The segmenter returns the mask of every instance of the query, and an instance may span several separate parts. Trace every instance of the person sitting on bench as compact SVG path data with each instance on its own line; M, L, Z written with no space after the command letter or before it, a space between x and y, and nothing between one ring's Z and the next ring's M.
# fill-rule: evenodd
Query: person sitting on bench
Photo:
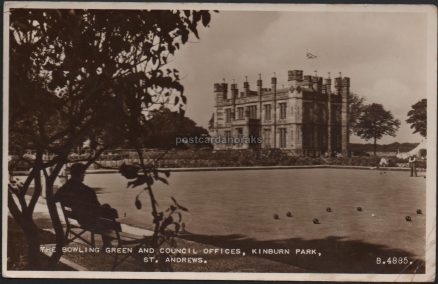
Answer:
M111 238L106 236L104 231L99 231L99 224L95 224L97 219L94 220L89 216L104 217L105 213L109 211L108 209L116 211L107 204L100 204L96 194L93 189L83 183L84 178L85 176L86 166L80 163L76 163L71 166L70 171L71 178L62 186L58 190L55 195L55 202L63 202L71 207L73 213L75 214L80 225L85 228L90 229L94 232L97 232L101 234L103 243L103 248L111 246Z

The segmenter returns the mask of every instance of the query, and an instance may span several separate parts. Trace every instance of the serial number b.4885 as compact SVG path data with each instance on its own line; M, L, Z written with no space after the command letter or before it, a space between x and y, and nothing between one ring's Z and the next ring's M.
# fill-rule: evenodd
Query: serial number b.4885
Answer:
M398 264L396 265L409 264L410 262L408 258L409 257L392 257L384 258L376 257L376 264L384 264L382 265L388 264L393 265Z

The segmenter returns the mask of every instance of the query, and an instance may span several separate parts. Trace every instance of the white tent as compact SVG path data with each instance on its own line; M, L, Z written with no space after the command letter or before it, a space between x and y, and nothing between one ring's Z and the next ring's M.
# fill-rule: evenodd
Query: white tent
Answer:
M426 150L427 148L427 144L426 139L423 139L418 146L413 149L407 153L410 155L414 155L418 157L422 156L421 155L421 150Z
M415 148L408 152L402 152L402 153L398 151L396 156L401 159L405 159L412 155L414 155L418 157L420 157L421 151L423 149L427 149L427 143L425 139L423 139Z

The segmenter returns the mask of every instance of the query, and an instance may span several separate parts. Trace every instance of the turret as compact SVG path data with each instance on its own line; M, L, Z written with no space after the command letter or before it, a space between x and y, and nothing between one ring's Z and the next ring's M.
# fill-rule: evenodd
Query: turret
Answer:
M338 96L339 95L341 94L342 82L342 75L343 74L339 73L339 77L338 77L334 79L334 84L335 92Z
M302 78L304 78L303 81L302 86L306 88L311 88L311 77L310 75L306 75Z
M347 77L345 77L341 79L340 93L342 97L341 116L342 131L341 136L342 134L341 141L341 148L342 152L345 156L348 155L349 139L349 125L348 121L349 113L349 97L350 79Z
M317 76L312 76L312 89L317 92L320 92L322 88L322 78Z
M350 89L350 78L348 77L344 77L343 79L342 77L341 90L341 95L344 97L348 97Z
M331 122L332 117L332 113L331 92L331 82L330 73L328 73L328 78L325 79L325 92L327 95L327 152L331 157L332 153L332 147L333 149L332 140L332 120Z
M276 108L277 102L277 78L275 73L274 71L274 75L271 79L271 86L273 94L273 121L274 125L273 130L273 147L276 147L277 143L277 126L276 128L277 120L277 106Z
M232 105L232 120L235 120L236 118L236 100L238 97L238 92L237 85L233 79L233 83L230 85Z
M288 71L288 77L289 87L296 88L301 85L301 84L303 77L303 71L301 70L292 70Z
M224 99L226 99L226 95L223 90L223 85L220 83L215 83L214 86L215 97L216 105L218 105L222 104Z

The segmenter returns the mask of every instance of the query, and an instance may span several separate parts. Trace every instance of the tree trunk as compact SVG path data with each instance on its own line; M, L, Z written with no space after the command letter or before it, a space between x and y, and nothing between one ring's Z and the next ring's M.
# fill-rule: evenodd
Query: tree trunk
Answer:
M21 206L21 211L15 201L11 192L8 192L8 207L11 214L14 220L22 230L28 247L27 250L28 263L27 264L27 269L32 270L39 270L41 267L41 256L39 251L41 243L39 229L36 225L33 220L33 209L28 208L24 197L21 193L16 193L16 197L17 197ZM37 188L32 195L32 199L37 200L39 194Z
M376 158L377 146L377 140L378 139L374 138L374 155Z
M64 245L65 236L61 221L58 213L56 204L55 202L53 189L55 180L59 173L63 165L57 164L51 175L48 177L46 177L46 199L48 210L51 218L53 229L54 227L56 238L56 248L50 259L49 264L50 268L54 268L59 261L62 255L62 248Z
M38 227L35 224L32 218L32 214L24 214L16 210L18 208L13 204L11 204L11 198L9 201L9 208L14 220L22 230L28 246L27 251L28 262L27 265L27 269L32 270L37 270L41 268L41 259L39 250L41 242L40 241L40 236ZM7 241L12 241L11 239Z
M21 227L23 230L28 246L28 265L27 269L32 270L38 270L42 268L41 265L40 245L41 245L40 235L38 227L35 224L31 216L22 216L24 217L22 221Z
M52 223L53 227L55 231L56 239L56 247L55 251L51 256L49 264L50 268L54 268L59 261L62 255L62 248L64 245L65 236L61 221L58 213L56 205L53 199L53 191L53 187L52 185L51 194L48 193L49 189L47 188L47 204ZM52 195L50 198L48 195Z

